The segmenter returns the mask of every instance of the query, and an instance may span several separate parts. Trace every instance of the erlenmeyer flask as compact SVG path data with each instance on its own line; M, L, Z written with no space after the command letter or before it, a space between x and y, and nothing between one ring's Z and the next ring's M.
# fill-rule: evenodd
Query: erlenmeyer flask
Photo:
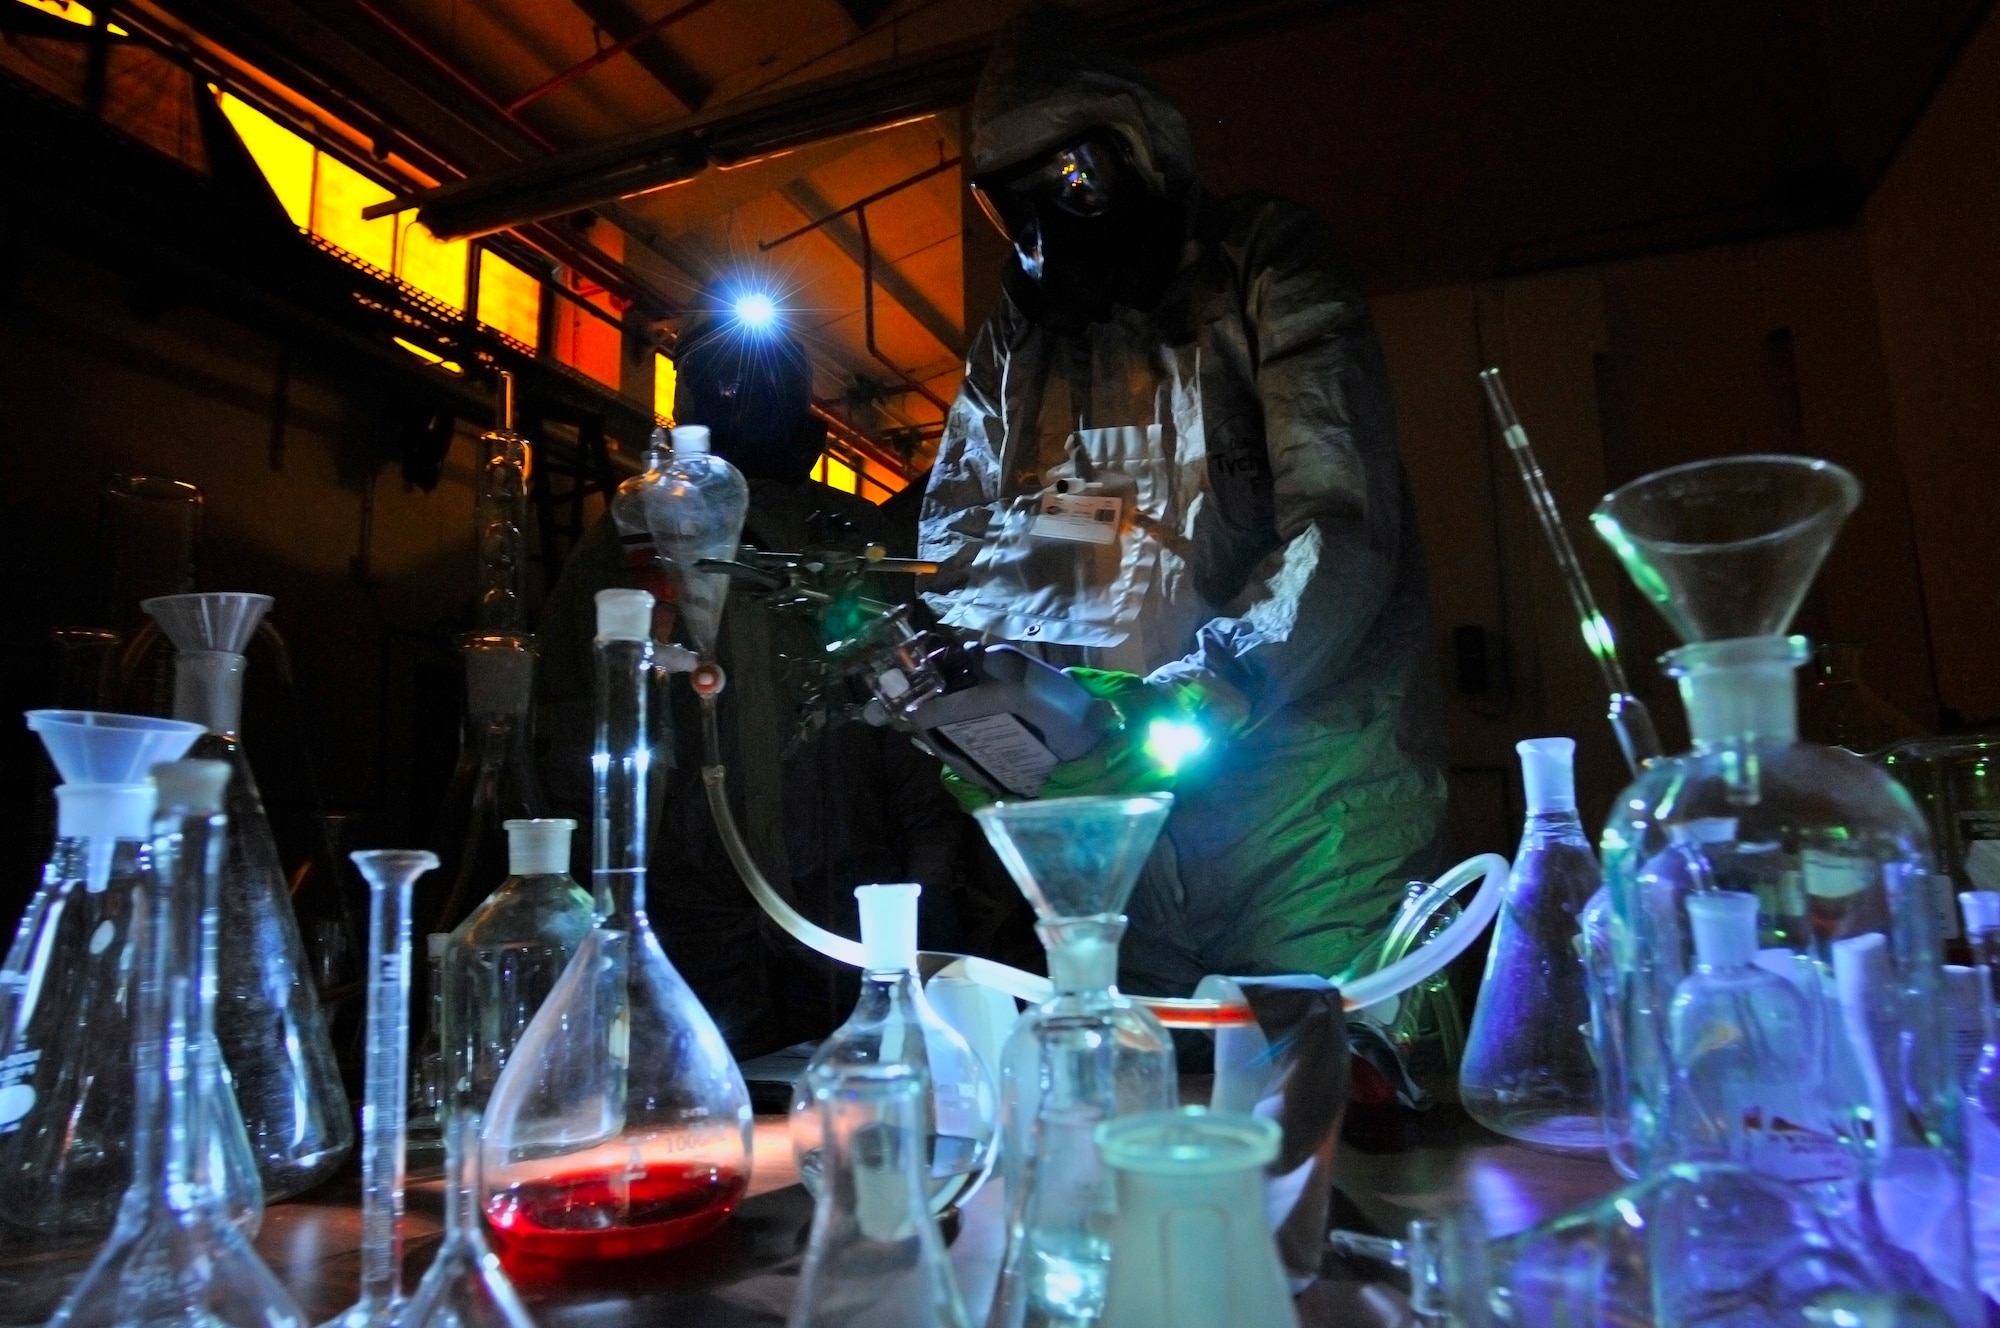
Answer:
M1584 1028L1592 1019L1587 974L1578 950L1581 916L1598 883L1597 865L1577 815L1572 764L1575 742L1567 738L1541 738L1518 742L1527 797L1528 817L1498 920L1459 1072L1460 1098L1469 1114L1493 1131L1545 1147L1593 1151L1604 1147L1598 1080Z
M794 1150L804 1184L816 1196L821 1193L824 1162L823 1114L813 1085L848 1066L901 1067L923 1075L930 1089L922 1121L927 1192L933 1211L941 1213L966 1201L985 1180L997 1151L998 1105L995 1085L968 1041L933 1011L916 972L918 884L864 885L856 889L864 954L859 997L849 1020L821 1042L795 1086L790 1118Z
M645 913L647 712L652 656L652 597L641 590L598 591L594 883L610 910L585 940L520 1041L493 1090L482 1147L484 1211L504 1244L532 1254L567 1260L613 1259L648 1254L692 1241L719 1226L743 1195L748 1185L752 1118L747 1088L712 1019L667 959Z
M143 605L175 646L175 714L207 728L192 755L227 761L232 772L227 794L230 831L221 875L221 927L231 940L219 958L217 1028L222 1053L269 1201L303 1194L335 1172L352 1147L354 1126L290 901L286 880L257 786L238 736L245 661L242 651L273 602L268 596L242 593L199 593L152 598Z
M1694 750L1653 766L1616 799L1602 839L1603 874L1615 914L1613 935L1635 1151L1643 1172L1713 1152L1718 1099L1731 1155L1776 1178L1812 1184L1821 1208L1836 1225L1869 1221L1935 1277L1946 1309L1964 1323L1977 1322L1958 1095L1953 1079L1929 833L1905 791L1875 766L1844 751L1797 742L1794 669L1808 657L1804 639L1782 635L1860 487L1845 470L1808 458L1751 456L1681 466L1631 483L1603 500L1592 519L1643 590L1691 643L1666 656L1687 711ZM1745 1033L1738 1051L1752 1062L1727 1074L1735 1088L1715 1097L1675 1041L1675 999L1697 967L1697 922L1688 900L1720 890L1755 898L1751 935L1723 946L1792 985L1808 1012L1816 1064L1809 1091L1773 1062L1798 1050L1759 1054Z
M675 602L691 647L705 659L713 659L719 623L731 583L726 574L698 571L695 564L702 559L734 560L738 550L749 501L747 480L728 461L710 452L710 429L696 425L672 429L673 451L661 473L665 482L643 488L645 517L658 555L675 590Z
M151 849L153 864L142 914L134 1072L134 1175L110 1240L51 1321L52 1328L124 1328L161 1325L303 1328L304 1316L229 1217L201 1155L220 1080L201 1068L215 1012L220 880L225 854L224 789L232 771L220 761L182 761L155 769L161 811Z
M446 1133L445 1236L428 1270L396 1320L397 1328L533 1328L533 1322L495 1253L488 1247L479 1208L480 1117L477 1112L458 1107L452 1111Z
M1406 1241L1337 1230L1331 1235L1334 1250L1403 1266L1410 1274L1412 1307L1427 1322L1449 1323L1454 1328L1639 1325L1667 1328L1755 1325L1759 1328L1809 1328L1837 1325L1945 1328L1956 1321L1939 1308L1939 1288L1906 1260L1887 1258L1842 1223L1817 1209L1809 1193L1734 1165L1681 1163L1547 1224L1492 1241L1476 1208L1411 1222Z
M1150 1113L1098 1126L1096 1138L1106 1164L1115 1171L1118 1200L1103 1326L1110 1328L1294 1328L1299 1320L1266 1212L1264 1168L1278 1157L1283 1131L1274 1121L1246 1115L1208 1113L1193 1107L1179 1112Z
M1116 1191L1095 1147L1093 1130L1106 1120L1176 1106L1174 1045L1156 1017L1116 991L1118 945L1126 926L1121 911L1171 810L1171 794L1128 797L1084 797L997 804L974 813L1001 860L1037 911L1056 996L1024 1013L1003 1050L1001 1078L1003 1153L1009 1208L1007 1249L987 1328L1094 1324L1102 1313Z
M133 1180L133 1067L139 918L143 907L157 792L144 773L159 761L179 758L203 731L193 723L87 711L30 711L27 717L66 782L58 786L59 822L56 848L0 972L0 1219L45 1236L102 1236L110 1230L120 1202ZM218 1178L232 1218L254 1233L261 1217L262 1193L234 1101L226 1091L216 1093L206 1137L206 1163ZM218 1073L212 1038L201 1064Z
M570 840L576 823L568 818L506 821L510 844L510 875L444 942L443 961L442 1085L444 1103L483 1112L508 1058L596 920L593 899L569 876Z
M810 1239L787 1328L966 1328L969 1322L953 1278L946 1247L929 1205L929 1168L926 1164L930 1087L921 1065L906 1061L816 1060L806 1073L814 1109L820 1116L823 1167Z
M413 919L428 932L450 932L508 873L508 848L505 821L539 816L542 801L534 765L532 715L534 652L531 638L519 632L474 632L457 641L466 671L466 704L460 753L430 842L444 865L420 887L413 905Z

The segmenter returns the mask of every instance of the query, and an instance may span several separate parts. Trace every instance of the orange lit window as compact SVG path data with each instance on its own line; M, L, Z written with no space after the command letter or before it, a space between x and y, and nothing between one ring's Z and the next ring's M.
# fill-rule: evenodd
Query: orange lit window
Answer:
M238 98L222 92L219 96L220 107L252 156L291 220L302 229L310 229L316 150L311 143Z
M871 460L864 459L859 493L870 501L879 504L908 486L909 480L901 474Z
M310 230L356 257L386 272L395 271L396 222L393 216L364 221L360 214L364 208L392 197L390 190L336 159L319 152L315 171Z
M676 381L676 372L672 359L656 353L654 360L654 410L656 415L670 424L673 420L674 396Z
M554 311L554 353L557 359L615 391L621 387L622 331L614 316L609 320L592 311L603 304L601 289L590 286L580 293L600 297L590 299L591 308L582 307L576 300L558 298Z
M855 470L843 461L836 459L830 452L822 454L812 476L829 487L848 493L856 493L857 479Z
M463 310L465 304L468 245L467 241L442 242L436 239L427 227L416 221L414 212L397 213L396 275L409 285L455 310Z
M540 307L542 296L541 284L535 277L487 250L481 255L476 316L483 323L531 348L539 348Z

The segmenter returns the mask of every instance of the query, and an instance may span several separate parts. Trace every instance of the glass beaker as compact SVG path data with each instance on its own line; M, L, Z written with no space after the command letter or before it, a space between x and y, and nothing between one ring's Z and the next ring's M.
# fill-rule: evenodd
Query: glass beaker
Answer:
M201 1148L221 1079L202 1064L212 1059L220 883L225 854L224 788L232 773L225 762L193 760L159 765L154 772L161 810L151 847L153 862L142 912L135 1042L133 1176L109 1241L50 1322L53 1328L128 1328L133 1325L229 1325L244 1328L303 1328L304 1316L231 1219Z
M1094 1323L1102 1311L1115 1192L1098 1156L1092 1131L1105 1120L1176 1106L1174 1045L1158 1019L1116 990L1118 945L1127 924L1121 913L1172 806L1171 794L1000 802L974 813L999 857L1036 910L1056 996L1024 1013L1002 1051L1002 1162L1010 1203L1007 1248L988 1328Z
M946 1246L931 1209L931 1166L927 1165L931 1087L920 1064L894 1059L873 1063L861 1060L816 1060L806 1073L814 1109L819 1114L822 1168L810 1238L787 1328L968 1328L969 1321L954 1280Z
M29 711L27 717L65 782L56 788L59 812L57 844L0 972L0 1219L45 1236L102 1236L111 1229L120 1201L133 1182L133 1055L140 1032L134 1021L143 910L157 795L145 771L185 752L202 732L199 724L88 711ZM207 1126L206 1156L233 1219L253 1233L261 1218L262 1192L232 1095L218 1088ZM211 1028L204 1073L217 1073Z
M596 920L593 899L569 874L570 842L576 823L568 818L506 821L510 844L510 875L447 939L443 948L442 1079L444 1101L482 1113L507 1060Z
M1518 742L1527 798L1528 816L1496 926L1459 1074L1460 1099L1469 1114L1491 1130L1538 1146L1593 1152L1605 1144L1598 1078L1584 1029L1592 1020L1588 975L1578 948L1582 913L1598 886L1598 868L1576 810L1573 768L1574 740L1544 737Z
M475 632L459 637L458 645L466 671L466 702L460 753L430 842L444 866L420 889L413 904L415 922L429 932L450 932L508 873L507 820L537 817L542 803L534 762L532 704L535 657L531 638L518 632Z
M1471 1208L1413 1221L1404 1241L1344 1231L1332 1232L1332 1247L1341 1254L1380 1260L1409 1270L1412 1307L1423 1320L1463 1328L1648 1325L1652 1328L1709 1328L1720 1325L1790 1328L1877 1325L1938 1328L1957 1322L1938 1308L1939 1288L1907 1260L1885 1257L1881 1249L1817 1208L1808 1192L1730 1164L1679 1163L1594 1203L1523 1232L1489 1241L1480 1212Z
M1797 741L1794 669L1807 657L1804 639L1782 635L1860 490L1847 471L1809 458L1753 455L1677 467L1630 483L1602 501L1592 520L1643 591L1689 643L1666 656L1688 714L1693 750L1651 767L1616 799L1602 839L1604 878L1612 900L1635 1152L1645 1173L1713 1150L1715 1098L1704 1101L1673 1042L1673 1003L1697 965L1697 923L1689 899L1721 890L1755 897L1754 961L1797 989L1817 1033L1811 1082L1799 1084L1747 1043L1742 1052L1754 1064L1724 1096L1730 1152L1770 1175L1811 1185L1836 1224L1867 1211L1889 1240L1921 1261L1938 1282L1945 1307L1964 1322L1978 1321L1966 1209L1962 1136L1946 1014L1928 831L1905 791L1875 766L1846 752Z
M710 429L696 424L672 429L672 453L659 473L663 481L640 489L646 522L663 569L674 588L675 609L685 626L689 645L704 659L713 659L719 622L727 600L731 580L726 574L697 570L699 560L734 560L750 503L747 481L727 460L710 452Z
M1253 1116L1187 1110L1145 1114L1099 1125L1095 1135L1105 1163L1115 1172L1118 1202L1102 1328L1282 1328L1299 1322L1267 1214L1263 1169L1278 1156L1283 1131L1275 1122Z
M966 1201L985 1180L997 1152L998 1106L995 1085L969 1042L932 1009L916 973L919 884L862 885L856 889L864 957L858 1001L847 1022L820 1043L795 1086L790 1118L793 1146L803 1183L817 1197L821 1191L824 1160L823 1115L813 1085L849 1066L904 1067L923 1076L930 1088L922 1120L927 1193L934 1212L942 1213Z
M203 724L207 731L192 747L193 756L226 760L233 771L227 792L230 829L222 873L222 928L232 941L219 956L217 1026L221 1050L269 1201L303 1194L333 1174L352 1148L354 1127L327 1027L322 1017L275 842L239 735L245 658L241 653L273 602L268 596L242 593L199 593L148 599L143 606L175 646L175 716Z
M584 941L511 1055L492 1093L482 1147L484 1212L505 1246L560 1260L616 1259L648 1254L696 1240L724 1222L748 1186L752 1117L747 1088L712 1019L667 959L646 916L647 709L652 661L652 597L644 591L609 589L597 592L594 885L610 909Z

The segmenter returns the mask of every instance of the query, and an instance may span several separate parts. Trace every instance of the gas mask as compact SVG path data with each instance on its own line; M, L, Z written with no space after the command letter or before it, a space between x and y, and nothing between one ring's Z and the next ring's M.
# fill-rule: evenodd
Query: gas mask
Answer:
M983 209L1014 245L1019 267L1009 273L1009 293L1030 317L1057 330L1074 331L1108 317L1114 305L1148 310L1158 298L1178 264L1185 231L1181 201L1158 193L1134 164L1123 142L1111 131L1096 131L1026 164L976 180L972 185Z

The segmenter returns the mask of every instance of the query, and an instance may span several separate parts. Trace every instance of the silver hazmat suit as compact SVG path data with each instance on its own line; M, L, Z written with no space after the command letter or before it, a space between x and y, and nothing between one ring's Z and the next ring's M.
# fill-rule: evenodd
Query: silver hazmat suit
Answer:
M1134 71L1065 43L1023 39L1019 29L994 52L975 99L970 157L974 177L1029 161L1095 128L1117 133L1146 177L1187 201L1189 238L1178 273L1150 311L1122 308L1077 335L1050 332L1005 298L975 338L922 507L921 555L944 565L927 598L949 624L1041 648L1050 662L1129 670L1156 680L1190 678L1239 695L1249 718L1235 737L1182 775L1169 828L1131 905L1122 981L1137 992L1184 994L1206 973L1340 972L1381 935L1409 879L1435 874L1444 826L1443 731L1419 531L1396 446L1388 377L1365 303L1316 219L1300 207L1265 197L1210 200L1196 185L1192 145L1180 114ZM1113 546L1038 540L1032 530L1038 497L1053 479L1082 475L1137 507L1126 534Z

